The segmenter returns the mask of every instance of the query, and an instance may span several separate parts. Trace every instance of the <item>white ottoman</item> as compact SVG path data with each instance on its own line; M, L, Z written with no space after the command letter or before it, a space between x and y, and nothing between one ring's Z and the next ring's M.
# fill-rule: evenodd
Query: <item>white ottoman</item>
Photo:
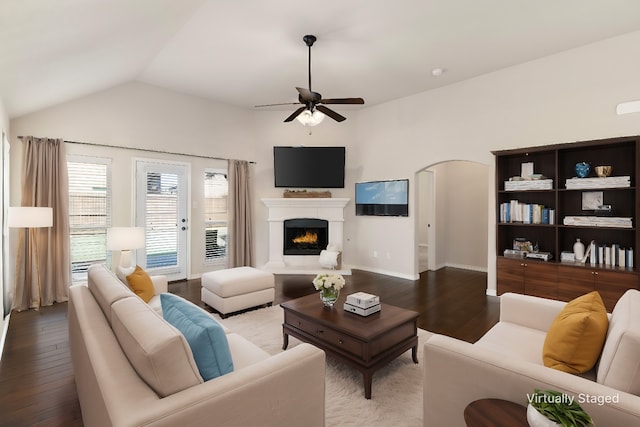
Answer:
M270 305L274 302L275 290L275 284L274 275L251 267L239 267L215 271L204 273L201 278L201 301L218 311L224 319L227 314L262 305Z

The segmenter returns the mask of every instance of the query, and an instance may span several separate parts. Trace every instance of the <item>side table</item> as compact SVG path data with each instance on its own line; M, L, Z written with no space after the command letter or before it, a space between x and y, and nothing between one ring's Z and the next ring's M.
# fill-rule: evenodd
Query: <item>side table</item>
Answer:
M490 398L492 399L482 399L471 402L464 410L464 417L467 427L529 427L526 414L526 407L510 401Z

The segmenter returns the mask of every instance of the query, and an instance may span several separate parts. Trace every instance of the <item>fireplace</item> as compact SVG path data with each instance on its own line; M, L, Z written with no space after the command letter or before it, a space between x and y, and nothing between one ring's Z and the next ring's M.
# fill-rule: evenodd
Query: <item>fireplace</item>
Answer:
M319 255L322 250L325 249L328 243L328 220L309 218L299 218L297 219L288 219L284 221L283 255Z
M326 227L326 236L324 231L319 233L318 238L344 249L344 208L351 199L345 198L263 198L262 201L268 209L267 223L269 227L268 252L268 260L261 268L276 274L316 274L320 271L319 259L321 250L326 248L326 244L322 243L317 244L314 250L302 255L293 255L285 254L285 236L284 223L296 219L319 219L327 222L327 224L321 224L322 228ZM339 270L339 274L351 274L350 269L344 267L349 262L343 249L342 265L343 269ZM309 255L314 252L318 255Z

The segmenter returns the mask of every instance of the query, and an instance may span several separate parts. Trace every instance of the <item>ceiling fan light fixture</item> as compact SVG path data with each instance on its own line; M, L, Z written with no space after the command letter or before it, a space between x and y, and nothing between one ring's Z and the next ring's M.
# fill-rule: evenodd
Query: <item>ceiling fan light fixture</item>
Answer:
M307 109L306 109L296 117L299 122L305 126L315 126L321 123L325 119L325 114L319 111L314 109L313 112Z

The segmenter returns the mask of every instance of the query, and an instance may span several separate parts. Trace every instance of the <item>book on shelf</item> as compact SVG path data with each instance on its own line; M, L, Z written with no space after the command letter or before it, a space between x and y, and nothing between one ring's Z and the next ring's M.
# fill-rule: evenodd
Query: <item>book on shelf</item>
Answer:
M500 204L500 222L505 223L543 224L549 224L551 223L554 210L548 208L541 204L530 204L522 203L517 200L511 200L511 201Z
M563 220L564 225L599 227L628 228L632 228L632 217L614 217L592 216L565 216Z
M530 180L504 181L504 185L505 191L515 191L538 190L551 190L553 187L553 179L540 179L538 180Z
M573 251L562 251L561 254L561 262L571 262L571 263L576 261L575 255Z
M609 244L592 241L591 242L588 247L587 254L585 254L585 262L588 255L590 266L603 266L618 267L633 268L633 251L632 247L626 248L617 243Z
M588 189L621 188L631 187L630 176L618 176L616 177L605 177L583 178L577 178L577 177L566 179L565 184L566 189Z

